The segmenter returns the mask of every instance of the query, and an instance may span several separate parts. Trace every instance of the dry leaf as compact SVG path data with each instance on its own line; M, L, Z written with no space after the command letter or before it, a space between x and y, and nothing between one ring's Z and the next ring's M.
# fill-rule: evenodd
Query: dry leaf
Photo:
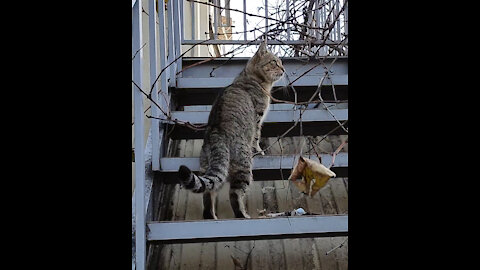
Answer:
M296 166L288 179L292 181L297 187L300 191L312 197L323 187L324 187L330 178L336 176L334 172L327 168L319 162L306 158L300 157L298 162ZM295 180L302 176L302 180L300 181Z
M292 171L288 179L294 181L298 179L302 176L303 171L306 165L305 159L304 158L300 156L296 166L295 167Z

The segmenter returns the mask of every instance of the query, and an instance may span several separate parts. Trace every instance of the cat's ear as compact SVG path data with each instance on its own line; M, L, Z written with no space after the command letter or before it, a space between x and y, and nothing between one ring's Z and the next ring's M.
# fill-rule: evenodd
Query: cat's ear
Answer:
M257 49L256 55L261 56L265 55L268 51L266 41L264 40L260 45L258 51Z

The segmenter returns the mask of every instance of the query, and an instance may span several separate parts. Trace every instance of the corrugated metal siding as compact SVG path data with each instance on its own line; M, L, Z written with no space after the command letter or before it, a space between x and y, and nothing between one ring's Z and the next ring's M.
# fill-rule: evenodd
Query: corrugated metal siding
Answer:
M314 238L271 240L184 244L170 244L163 247L156 269L241 269L234 265L231 256L235 257L244 265L248 258L248 269L347 269L348 243L327 255L326 252L341 244L346 237L329 237L325 238ZM332 178L329 183L312 198L307 197L300 193L293 184L286 180L252 182L247 199L248 212L252 218L258 217L258 210L265 209L269 212L277 212L290 210L301 207L310 212L321 214L348 214L348 178ZM174 190L171 220L202 220L202 195L188 192L177 185ZM304 156L315 155L315 150L306 151L311 147L307 140L301 137L281 139L282 147L277 144L269 150L266 154L298 154L303 143ZM174 143L175 147L171 150L172 156L189 157L198 157L203 140L183 140ZM233 213L230 206L228 192L228 182L221 189L217 197L217 214L220 219L233 218ZM315 147L317 153L332 153L348 136L330 136ZM276 138L261 139L268 145L274 142ZM348 143L342 151L348 151ZM284 174L285 180L289 176ZM318 141L320 137L314 138ZM250 257L247 255L251 251Z

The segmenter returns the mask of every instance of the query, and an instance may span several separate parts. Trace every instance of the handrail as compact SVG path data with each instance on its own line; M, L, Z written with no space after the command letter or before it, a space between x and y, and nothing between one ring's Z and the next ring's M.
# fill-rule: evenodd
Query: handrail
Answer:
M183 16L179 16L179 25L182 25L181 36L181 44L195 46L199 43L209 46L232 45L258 45L267 35L268 45L285 45L286 50L291 50L285 56L296 56L308 53L319 56L332 55L348 55L348 0L315 0L307 1L308 12L303 13L303 8L298 8L299 1L291 0L281 1L279 7L272 7L268 0L251 2L262 4L263 11L255 13L247 9L252 7L244 0L241 9L231 8L229 0L223 3L218 0L209 1L197 0L183 0L191 5L183 5L174 7L180 9L180 15L184 13L183 8L190 9L191 15L196 8L204 6L208 8L206 13L197 13L209 16L200 21L200 23L209 23L210 33L204 32L209 37L204 37L203 33L196 33L192 31L192 35L185 38L183 34L183 26L188 24L183 24ZM230 21L233 17L237 18L235 24L238 28L233 28ZM191 19L199 22L198 16L192 16ZM247 30L247 20L250 26ZM306 48L311 52L305 52ZM226 24L222 23L226 20Z
M135 210L136 214L135 243L135 265L137 270L144 270L146 266L145 262L146 256L146 236L145 205L144 195L145 189L145 179L144 140L143 97L140 89L136 86L133 87L134 101L134 123L135 157ZM143 41L142 34L142 10L138 2L133 7L132 48L133 51L140 50ZM143 53L138 53L133 60L133 81L142 89L143 57Z
M133 0L132 5L132 66L133 76L132 80L134 100L134 132L135 176L135 188L132 200L132 216L135 220L132 225L135 235L135 250L132 256L132 268L142 270L146 269L146 222L152 214L147 201L152 195L153 170L160 171L160 161L163 151L164 124L159 122L156 118L161 117L163 112L167 112L169 101L167 74L175 74L175 66L169 67L170 63L166 62L167 39L165 31L167 25L172 25L174 17L169 17L173 20L166 23L165 6L161 4L157 7L157 0L148 0L148 15L143 15L145 6L140 8L141 1ZM144 142L144 130L145 108L143 101L146 95L151 101L151 112L152 118L147 145ZM143 77L144 71L149 74L149 84L145 82ZM173 62L175 58L175 49L169 57L169 61ZM142 23L142 16L149 16L147 23ZM144 28L148 28L147 37L143 38ZM173 34L167 38L173 42ZM143 57L145 53L149 53L149 57ZM173 15L171 7L170 14Z

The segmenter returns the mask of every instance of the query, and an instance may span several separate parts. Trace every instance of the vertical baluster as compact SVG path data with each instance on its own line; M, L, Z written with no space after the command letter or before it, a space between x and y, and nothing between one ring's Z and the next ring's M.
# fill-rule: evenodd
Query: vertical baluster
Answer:
M231 22L230 5L230 0L225 0L225 9L226 25L227 27L231 29L228 31L232 32L231 25L230 21Z
M144 135L143 96L139 89L134 85L134 129L135 161L135 246L136 270L145 270L146 248L145 223L145 202L144 198L145 182L144 142ZM133 9L133 19L132 34L133 42L132 46L135 51L141 48L143 40L142 37L142 20L141 1L137 0ZM133 61L133 81L140 87L142 87L142 70L143 54L140 50Z
M284 20L287 20L286 26L287 28L287 40L290 40L290 26L288 22L288 21L290 17L290 6L289 8L290 3L289 0L286 0L286 19Z
M334 16L334 12L332 11L331 13L330 11L333 10L334 7L334 3L332 2L335 0L331 0L329 3L329 15L330 14L329 18L330 24L333 24L334 22L333 20ZM332 40L334 40L334 32L335 28L334 27L330 30L329 37Z
M174 28L175 58L179 57L181 54L181 47L182 43L180 35L181 34L181 30L180 30L183 26L181 19L180 8L181 10L180 5L182 0L172 0L174 7L173 5L174 17L173 15L174 22L173 24ZM176 78L176 77L176 73L180 71L182 68L182 60L181 58L176 61L176 66L174 78ZM176 79L174 85L176 86Z
M306 31L308 36L311 37L315 36L315 32L314 29L309 28L314 26L313 22L314 20L314 13L313 8L314 10L316 0L309 0L313 2L312 9L307 11L308 13L306 25L310 26Z
M244 33L244 39L246 42L247 38L247 27L246 10L246 0L243 0L243 17Z
M345 33L347 40L345 44L348 44L348 2L345 3L344 16L344 21ZM345 54L348 55L348 51L347 47L344 46Z
M340 41L341 40L340 23L340 16L338 15L339 13L340 7L339 9L340 2L341 1L337 0L335 6L335 16L338 16L338 20L336 22L336 27L335 25L336 31L336 41Z
M213 28L214 38L216 41L218 34L218 8L216 6L218 6L219 2L218 0L213 0L215 6L213 8L214 10L214 26Z
M269 30L268 25L268 0L265 0L265 40L267 40L268 28Z
M330 0L329 3L324 5L323 10L323 14L324 28L327 28L328 26L328 21L329 21L327 17L328 13L327 7L329 7L330 2L334 0ZM327 47L325 46L322 48L325 56L326 54L327 56L328 52ZM327 36L325 34L328 32L324 31L323 34L322 39L327 39Z
M195 2L190 2L191 12L191 18L192 16L191 25L191 39L193 40L197 40L196 35L196 25ZM194 57L197 55L196 52L196 48L195 46L192 50L192 54L191 52L192 57Z
M315 24L317 28L320 28L321 26L321 19L320 12L321 12L320 8L322 0L318 0L316 1L315 14L315 18L316 24ZM320 29L316 29L315 31L316 35L315 35L317 40L320 40Z
M149 36L150 58L150 85L153 85L156 79L157 75L157 57L156 33L157 29L156 18L156 5L155 0L149 0ZM152 152L152 170L159 170L159 135L159 119L154 119L159 117L159 109L152 101L151 108L152 116L156 117L151 119L151 125L152 143L153 147ZM154 87L152 88L151 97L154 102L158 105L158 89L159 84L155 83Z
M184 28L183 26L185 22L184 21L184 1L182 0L178 0L178 6L180 14L180 22L179 26L180 30L180 36L181 44L183 43L184 39Z
M348 0L345 4L344 15L344 21L345 33L348 37Z
M161 70L167 66L167 54L166 50L167 40L165 31L166 27L165 18L165 7L164 2L161 0L162 5L158 7L159 35L159 70ZM169 108L166 100L164 99L170 100L169 97L167 74L166 69L160 76L160 87L162 94L158 98L158 103L164 111L168 112ZM159 149L160 157L163 156L165 149L164 150L165 145L163 143L163 126L162 124L159 134L160 134L159 139L160 146ZM169 67L167 70L171 68Z
M174 18L173 4L173 0L171 0L167 2L168 8L167 6L168 28L168 62L171 63L174 61L175 57L175 46L174 25ZM175 74L176 67L176 63L174 63L168 68L169 86L174 86L176 85Z

